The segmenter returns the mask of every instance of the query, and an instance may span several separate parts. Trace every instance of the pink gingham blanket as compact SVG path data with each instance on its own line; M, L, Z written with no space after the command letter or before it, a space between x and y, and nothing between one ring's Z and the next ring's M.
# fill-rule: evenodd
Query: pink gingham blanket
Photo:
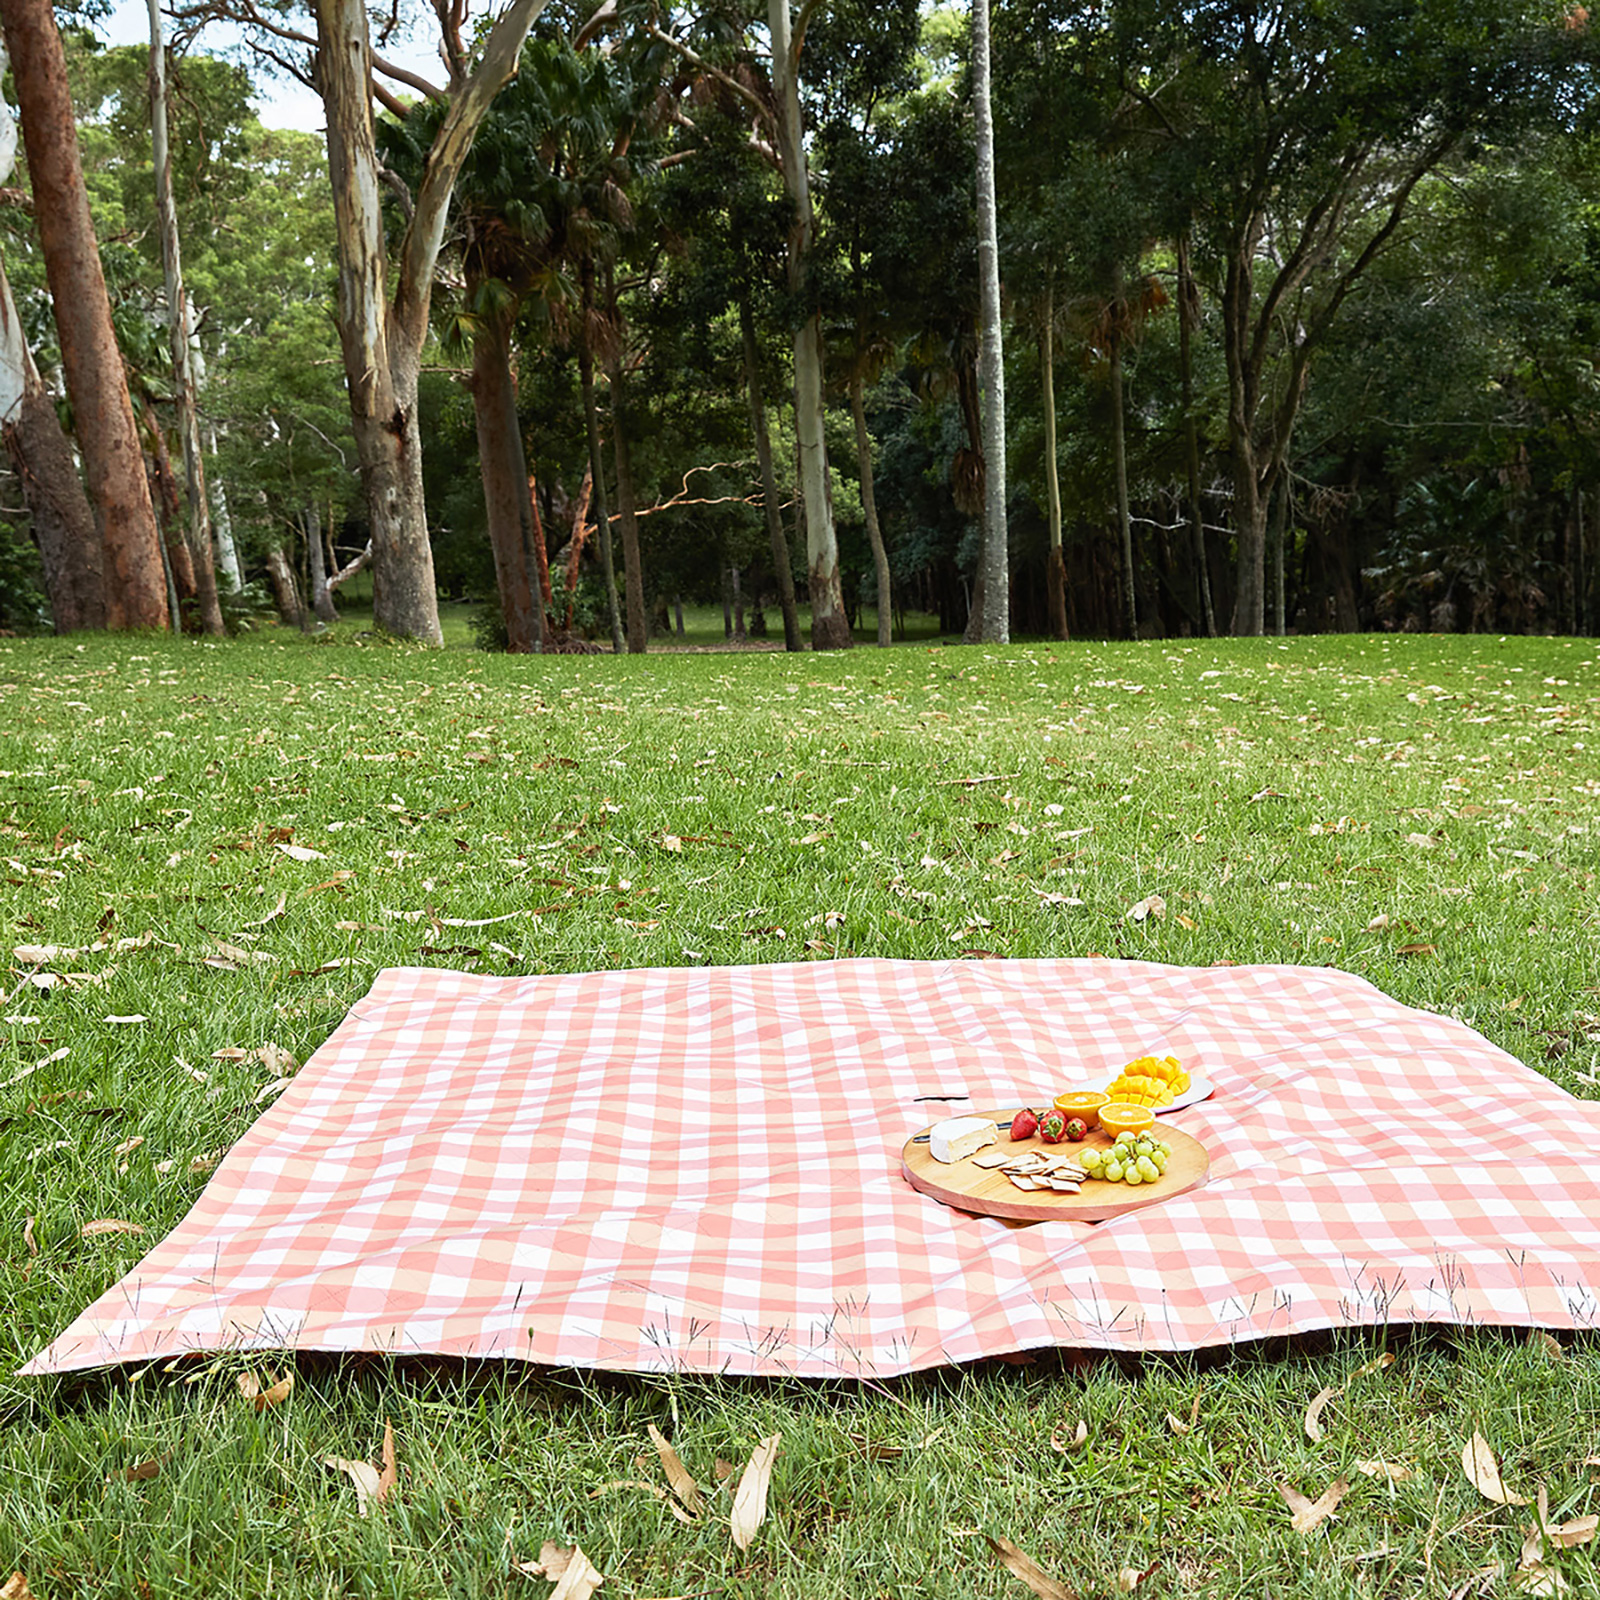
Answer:
M43 1373L206 1351L254 1349L436 1353L615 1369L876 1377L1042 1346L1174 1350L1338 1326L1416 1322L1595 1327L1600 1301L1600 1191L1586 1157L1600 1142L1600 1106L1575 1099L1456 1021L1407 1009L1348 973L1279 966L1196 969L1095 959L938 963L868 960L497 979L441 970L388 970L227 1157L181 1224L22 1370ZM1173 1115L1212 1155L1207 1187L1115 1221L1015 1228L950 1209L915 1191L899 1175L902 1142L946 1111L1036 1102L1145 1053L1174 1054L1216 1084L1215 1097Z

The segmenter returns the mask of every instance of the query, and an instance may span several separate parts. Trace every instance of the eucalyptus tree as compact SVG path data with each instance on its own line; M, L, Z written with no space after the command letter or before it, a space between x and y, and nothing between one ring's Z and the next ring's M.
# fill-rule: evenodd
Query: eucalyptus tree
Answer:
M103 626L104 614L100 548L91 510L68 441L60 426L54 404L35 362L5 270L0 261L0 434L18 478L41 559L46 594L58 633ZM10 177L16 154L16 127L8 106L0 99L0 185ZM5 52L0 47L0 77L4 76Z
M12 62L38 226L66 382L103 556L105 622L113 628L166 627L167 619L160 542L88 202L61 39L48 0L2 0L0 22Z
M1592 95L1586 34L1533 0L1403 0L1389 6L1346 0L1310 7L1291 0L1203 0L1177 10L1146 0L1126 0L1105 23L1087 6L1077 12L1082 26L1113 26L1123 55L1125 90L1147 109L1150 140L1184 146L1192 175L1198 266L1215 274L1228 372L1228 411L1238 568L1232 630L1243 635L1264 631L1267 512L1282 478L1315 353L1325 344L1355 286L1384 252L1398 244L1419 186L1474 139L1496 139L1537 125L1560 126Z

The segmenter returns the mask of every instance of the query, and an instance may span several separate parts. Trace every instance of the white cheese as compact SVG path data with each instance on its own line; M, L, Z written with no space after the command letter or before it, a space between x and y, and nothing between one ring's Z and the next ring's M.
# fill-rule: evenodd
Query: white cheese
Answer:
M979 1117L959 1117L945 1120L933 1126L929 1136L930 1153L938 1162L951 1163L966 1158L982 1148L997 1142L997 1128L992 1120Z

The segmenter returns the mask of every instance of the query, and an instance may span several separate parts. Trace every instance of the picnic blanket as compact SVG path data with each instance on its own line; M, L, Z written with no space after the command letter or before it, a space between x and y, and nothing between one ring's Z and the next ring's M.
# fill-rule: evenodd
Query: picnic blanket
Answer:
M1577 1100L1454 1020L1405 1008L1354 975L1276 965L1205 969L1091 959L930 963L877 960L494 978L443 970L388 970L224 1160L180 1225L22 1370L37 1374L205 1351L283 1349L490 1357L609 1369L875 1377L1045 1346L1169 1351L1337 1326L1432 1323L1594 1328L1600 1308L1600 1106ZM1211 1181L1195 1192L1112 1221L1014 1227L945 1207L903 1181L899 1154L907 1136L949 1111L1036 1102L1147 1053L1174 1054L1217 1091L1171 1119L1209 1148Z

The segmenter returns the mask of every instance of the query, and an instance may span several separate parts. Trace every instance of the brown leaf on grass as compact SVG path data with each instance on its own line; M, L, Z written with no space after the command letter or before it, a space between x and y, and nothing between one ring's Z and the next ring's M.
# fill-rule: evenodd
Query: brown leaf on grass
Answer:
M1525 1570L1542 1563L1545 1538L1557 1549L1575 1548L1593 1541L1600 1526L1600 1515L1591 1514L1557 1525L1550 1523L1547 1489L1541 1484L1537 1491L1537 1522L1532 1528L1524 1529L1525 1536L1520 1567Z
M544 1541L538 1562L515 1563L516 1570L532 1577L544 1577L555 1581L555 1586L546 1600L587 1600L604 1581L604 1577L577 1545L565 1549L551 1541Z
M1331 1484L1316 1501L1312 1501L1288 1484L1283 1482L1277 1486L1281 1495L1292 1511L1291 1524L1295 1531L1305 1533L1312 1531L1333 1514L1349 1488L1348 1480L1340 1476Z
M1076 1591L1048 1573L1016 1545L1004 1536L983 1535L992 1551L1004 1566L1041 1600L1081 1600Z
M328 1468L346 1473L355 1487L358 1513L363 1516L368 1515L370 1505L378 1495L380 1484L379 1471L367 1462L329 1456L323 1458L323 1464Z
M0 1587L0 1600L34 1600L24 1574L20 1571L14 1571L11 1575Z
M1402 956L1410 956L1430 955L1436 953L1436 946L1431 943L1411 943L1396 947L1395 954Z
M22 1236L24 1244L30 1256L36 1258L40 1252L35 1237L35 1228L36 1218L31 1214L26 1217Z
M1566 1359L1566 1350L1556 1338L1545 1330L1531 1330L1527 1341L1530 1347L1537 1350L1553 1359L1562 1360Z
M1158 1562L1154 1560L1143 1569L1135 1568L1130 1566L1119 1569L1118 1586L1122 1593L1132 1593L1147 1578L1155 1571Z
M1449 1592L1448 1600L1466 1600L1472 1593L1489 1594L1505 1575L1503 1564L1496 1562L1475 1570Z
M102 1218L85 1223L80 1230L80 1236L85 1238L117 1234L126 1234L141 1235L147 1231L142 1225L118 1219Z
M1070 1439L1065 1434L1066 1425L1062 1424L1052 1431L1049 1442L1052 1450L1058 1453L1066 1453L1080 1449L1087 1440L1088 1430L1086 1420L1080 1419Z
M275 908L259 919L241 925L248 928L264 926L285 913L287 902L287 891L280 895Z
M392 1424L386 1419L381 1459L382 1467L375 1495L377 1502L381 1504L393 1491L397 1485L398 1475Z
M599 1499L610 1493L624 1489L644 1491L663 1504L676 1519L688 1525L697 1525L699 1519L686 1511L668 1491L653 1483L638 1479L612 1480L589 1491L589 1499Z
M1357 1471L1369 1477L1381 1477L1391 1482L1405 1481L1416 1475L1414 1469L1403 1465L1391 1464L1376 1460L1357 1460L1354 1464Z
M329 878L314 885L302 892L307 895L340 888L354 878L356 874L351 870L345 869L336 872Z
M1192 1425L1182 1420L1169 1410L1165 1415L1165 1420L1170 1431L1177 1436L1186 1436L1192 1431Z
M715 1475L719 1483L725 1483L737 1470L735 1464L719 1456L715 1459L714 1468Z
M236 1382L242 1397L253 1402L254 1408L258 1414L273 1408L284 1401L289 1396L295 1382L292 1372L264 1389L254 1373L244 1372L238 1375Z
M1342 1391L1338 1387L1326 1387L1320 1391L1307 1408L1304 1419L1304 1429L1308 1438L1314 1442L1320 1442L1326 1434L1320 1420L1321 1414L1327 1403Z
M1130 907L1125 914L1126 920L1138 923L1149 919L1162 920L1166 914L1166 902L1160 894L1152 894Z
M1506 1489L1502 1481L1499 1466L1491 1446L1481 1433L1475 1431L1463 1449L1462 1466L1467 1477L1485 1498L1500 1504L1524 1506L1529 1503L1527 1499Z
M108 1481L120 1480L129 1483L149 1481L157 1477L166 1455L146 1460L108 1476Z
M781 1441L781 1435L775 1434L761 1440L752 1452L739 1479L730 1515L730 1525L733 1541L740 1550L747 1550L766 1515L767 1495L774 1463Z
M276 841L274 847L290 858L298 862L307 862L326 859L325 853L305 846L300 846Z

